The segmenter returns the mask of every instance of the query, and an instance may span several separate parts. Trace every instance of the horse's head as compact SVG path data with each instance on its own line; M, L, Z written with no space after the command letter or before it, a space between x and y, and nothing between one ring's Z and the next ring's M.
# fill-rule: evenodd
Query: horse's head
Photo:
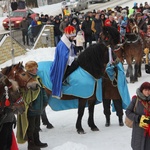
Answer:
M0 73L0 90L1 88L0 93L0 113L5 113L6 108L8 110L14 111L12 112L17 113L23 113L25 109L25 105L24 104L23 99L20 92L19 91L19 87L16 81L9 81L7 77L4 75Z
M80 66L85 70L91 74L94 78L98 79L103 76L103 73L104 75L106 65L109 61L109 56L111 56L114 60L115 58L116 60L115 55L112 55L111 54L113 54L112 50L111 53L110 55L109 55L109 49L107 46L101 43L96 43L98 44L94 44L90 46L86 49L85 50L84 52L79 55L78 60Z
M107 47L108 45L112 48L114 48L114 46L118 44L119 42L120 44L120 34L118 30L116 28L108 26L106 26L102 28L102 32L100 34L100 43L102 43L106 45Z
M36 90L38 86L38 82L28 74L25 70L23 64L22 66L22 62L17 63L19 64L14 65L4 68L3 68L1 72L9 78L9 79L13 79L13 80L17 81L18 84L20 88Z
M135 20L133 18L129 18L131 19L128 19L127 28L128 28L127 33L131 33L138 34L139 33L139 29L137 25Z

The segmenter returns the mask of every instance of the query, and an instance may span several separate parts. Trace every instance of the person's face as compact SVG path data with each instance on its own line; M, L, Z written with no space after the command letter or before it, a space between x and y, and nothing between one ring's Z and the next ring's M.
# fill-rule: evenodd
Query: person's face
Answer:
M36 75L38 70L39 69L35 68L31 70L30 69L30 73L34 75Z
M76 36L71 36L70 38L69 36L69 41L72 42Z
M148 89L143 89L142 93L147 97L150 96L150 90Z

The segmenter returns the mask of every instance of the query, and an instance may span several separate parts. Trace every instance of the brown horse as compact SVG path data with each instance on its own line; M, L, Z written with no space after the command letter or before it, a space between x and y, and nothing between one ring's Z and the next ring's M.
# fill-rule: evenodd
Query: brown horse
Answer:
M14 80L18 83L19 87L19 88L36 90L38 85L38 83L24 70L24 66L23 66L22 62L17 63L19 64L12 65L1 69L2 74L6 75L8 78Z
M12 131L13 133L12 127L14 123L14 127L16 123L16 119L14 113L23 113L25 109L25 105L24 104L23 99L20 92L19 91L19 87L16 81L11 80L10 82L7 77L4 75L0 73L0 148L3 149L10 149L10 148L12 144Z
M0 93L0 112L3 112L5 108L13 109L11 110L16 113L20 112L18 113L23 113L24 109L24 103L20 92L19 91L19 87L16 81L11 80L9 81L7 77L1 73L0 74L0 90L1 88Z
M112 45L113 49L116 54L120 59L123 63L124 59L126 59L128 66L127 73L129 73L130 79L130 83L135 83L133 82L138 81L138 77L141 76L141 64L143 53L143 42L139 34L133 33L126 33L126 35L124 43L121 44L120 43L118 48L115 48L115 44L113 43L112 42L115 37L115 35L118 35L119 33L119 31L115 28L110 27L106 27L104 31L101 34L102 40L103 40L107 39L107 43L111 45ZM134 59L135 63L134 61L134 72L133 74L133 69L132 65ZM130 26L129 26L130 28L132 27Z
M124 43L123 44L123 49L124 55L126 59L128 66L127 72L129 75L130 79L130 83L134 83L134 82L138 81L138 77L141 77L141 68L143 53L144 48L144 44L139 32L138 31L140 30L138 30L136 25L133 19L129 19L128 22L128 27L130 32L128 33L126 33L126 39ZM133 69L132 65L134 59L134 72L133 74Z
M83 52L79 55L78 60L80 67L90 74L93 80L95 87L93 92L92 95L91 95L86 98L76 96L71 93L67 94L63 94L63 95L61 98L61 100L72 100L77 99L78 101L78 115L76 123L76 127L77 131L79 134L83 134L85 133L81 123L84 112L85 106L86 108L86 104L88 101L88 107L89 113L88 124L92 131L97 131L99 130L95 124L94 121L94 107L97 99L96 92L97 85L98 79L100 79L102 77L105 70L105 66L108 62L109 60L108 47L107 47L103 44L101 44L97 43L99 44L94 44L90 46ZM50 81L49 74L49 68L47 68L45 67L47 62L39 62L38 65L38 71L43 73L39 75L42 79L43 83L48 87L46 88L52 89L47 85L48 79L44 76L47 76L49 79ZM52 94L51 90L46 89L50 96ZM78 89L72 89L75 91ZM83 91L84 93L84 89L82 89ZM85 83L85 84L89 85L86 83ZM50 100L51 102L51 97Z

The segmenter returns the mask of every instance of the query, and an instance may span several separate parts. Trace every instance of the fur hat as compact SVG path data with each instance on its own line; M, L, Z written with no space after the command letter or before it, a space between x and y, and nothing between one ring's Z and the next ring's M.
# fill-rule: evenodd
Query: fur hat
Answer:
M34 61L28 61L25 65L25 69L28 71L30 71L36 68L38 68L38 64Z
M141 17L142 15L142 13L141 12L137 12L136 15L136 17Z
M140 90L141 92L145 89L149 89L150 91L150 83L149 82L145 82L140 86Z
M76 30L73 26L69 25L71 26L67 26L64 30L65 35L68 37L76 36Z

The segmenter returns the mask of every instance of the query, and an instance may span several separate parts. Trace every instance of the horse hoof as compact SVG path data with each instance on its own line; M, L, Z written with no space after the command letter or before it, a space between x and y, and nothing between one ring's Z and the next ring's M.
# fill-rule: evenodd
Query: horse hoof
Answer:
M85 134L87 133L83 131L85 130L77 130L78 134Z
M99 131L99 130L96 126L95 128L91 128L92 131Z

